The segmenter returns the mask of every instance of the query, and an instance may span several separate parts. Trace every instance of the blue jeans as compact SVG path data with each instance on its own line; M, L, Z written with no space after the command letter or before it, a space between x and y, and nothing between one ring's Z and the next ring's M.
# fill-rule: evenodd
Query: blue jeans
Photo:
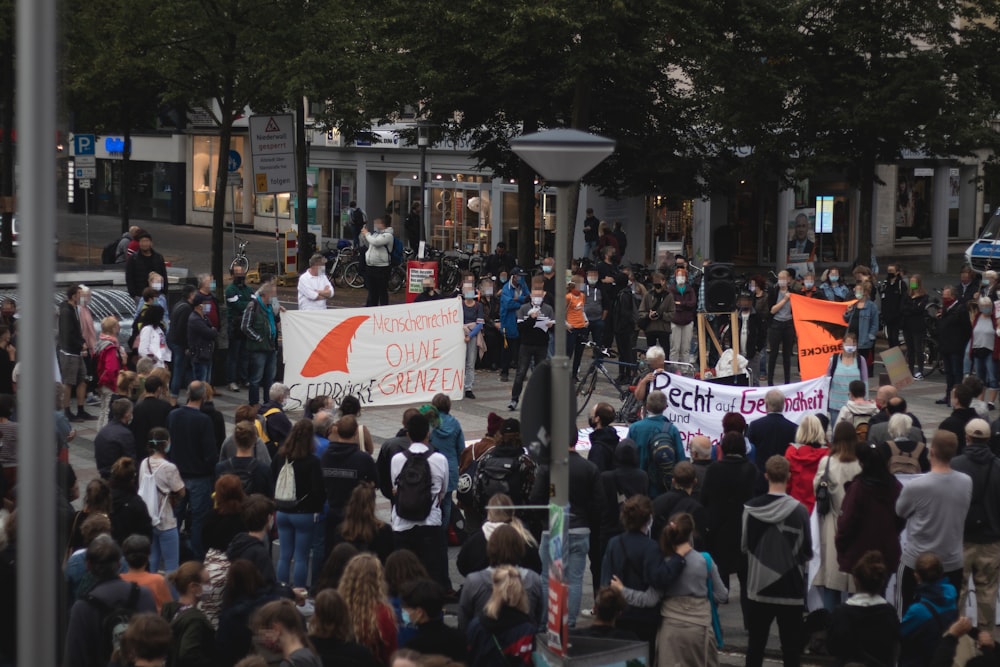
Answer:
M192 551L199 560L205 556L202 539L202 528L204 520L212 505L213 481L212 477L198 477L183 479L186 489L186 501L183 507L190 516L190 535Z
M263 385L265 399L269 396L269 390L274 381L276 361L276 351L259 351L249 353L249 405L260 405L260 390Z
M211 363L192 362L192 371L193 379L205 382L210 381L211 369Z
M974 373L984 384L987 388L996 389L998 385L996 362L992 358L992 356L984 357L974 356L973 361Z
M246 340L242 334L233 333L231 327L226 367L228 383L243 383L248 381L248 365L249 361L246 346Z
M278 511L276 515L276 520L279 539L279 559L276 571L278 581L296 587L305 587L307 582L309 557L313 542L313 535L317 526L315 513L287 513ZM291 581L289 578L291 562L294 558L295 566Z
M153 573L158 572L161 565L165 573L171 573L179 567L179 533L177 527L166 530L153 529L153 538L151 542L151 550L149 562L149 571Z
M175 397L179 395L180 390L187 387L191 379L191 365L183 347L169 342L168 346L171 351L172 358L171 367L170 394Z
M573 529L568 535L568 541L563 556L564 580L568 586L568 621L570 629L574 629L581 605L583 581L590 544L590 529ZM550 561L549 546L549 532L544 530L539 548L542 564L542 572L543 600L548 601L548 581Z

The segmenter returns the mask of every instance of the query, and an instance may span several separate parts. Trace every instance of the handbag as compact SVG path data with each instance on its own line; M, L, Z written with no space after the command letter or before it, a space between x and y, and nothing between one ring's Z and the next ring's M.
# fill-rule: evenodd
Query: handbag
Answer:
M723 634L719 617L717 604L714 595L714 584L712 574L713 561L709 553L703 552L702 554L706 561L707 569L707 594L711 608L712 626L718 649L722 649L724 645Z
M831 493L829 488L831 480L829 476L830 456L828 456L826 465L815 494L815 505L816 511L820 516L824 516L830 512L831 506Z

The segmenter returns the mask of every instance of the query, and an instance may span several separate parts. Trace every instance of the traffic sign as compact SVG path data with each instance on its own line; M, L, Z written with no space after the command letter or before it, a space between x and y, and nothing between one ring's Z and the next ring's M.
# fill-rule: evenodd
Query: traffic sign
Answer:
M252 158L254 190L256 194L273 194L296 191L296 178L293 128L294 128L293 114L259 115L249 117L250 148Z
M92 155L86 156L75 156L75 166L80 167L96 167L96 157Z
M82 189L91 189L91 178L79 179L79 187Z
M74 154L77 156L94 156L96 147L95 134L76 134L73 139L74 143Z
M76 179L92 179L96 178L96 167L76 167L74 171Z
M229 153L228 168L228 172L232 173L238 171L242 163L242 159L240 153L235 150L230 150Z

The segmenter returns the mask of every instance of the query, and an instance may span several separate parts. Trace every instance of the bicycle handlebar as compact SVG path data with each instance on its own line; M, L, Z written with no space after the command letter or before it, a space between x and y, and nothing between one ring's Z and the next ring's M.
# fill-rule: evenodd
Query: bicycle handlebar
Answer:
M582 344L584 347L595 348L600 348L601 353L606 356L614 358L618 356L617 353L611 350L592 341L588 341Z

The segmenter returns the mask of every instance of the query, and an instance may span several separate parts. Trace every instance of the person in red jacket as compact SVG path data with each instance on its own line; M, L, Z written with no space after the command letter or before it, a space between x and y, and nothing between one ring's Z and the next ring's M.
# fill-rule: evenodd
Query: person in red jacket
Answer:
M795 441L788 446L784 455L790 466L790 473L787 494L804 505L811 515L815 502L814 481L820 460L829 454L825 430L818 416L810 415L804 418L797 429Z
M119 343L118 337L120 329L120 322L113 316L108 316L101 321L101 332L95 348L97 381L101 397L101 406L97 424L98 431L108 423L111 396L117 391L118 373L126 368L126 352Z

